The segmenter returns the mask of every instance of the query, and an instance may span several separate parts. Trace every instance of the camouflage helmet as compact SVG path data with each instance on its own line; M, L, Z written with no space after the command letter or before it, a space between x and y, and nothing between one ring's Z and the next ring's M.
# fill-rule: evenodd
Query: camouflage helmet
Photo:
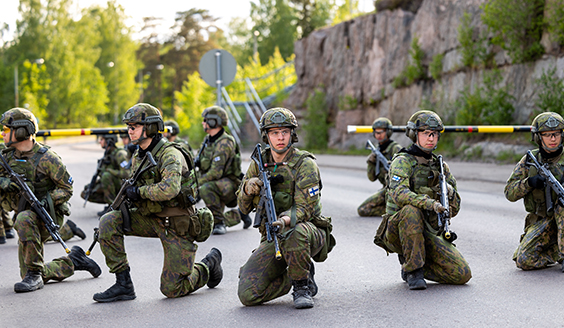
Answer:
M268 139L267 134L268 130L272 128L287 127L293 131L291 133L292 137L289 146L293 143L298 142L298 137L295 130L298 126L297 120L294 114L288 109L280 107L272 108L263 113L260 120L260 126L262 138L264 142L268 144Z
M144 129L146 130L147 137L151 137L155 136L158 132L164 130L164 123L160 111L155 107L149 104L145 103L138 103L127 110L123 117L122 122L128 124L136 123L145 125Z
M180 130L179 126L177 122L173 120L168 120L164 122L165 127L172 129L170 130L172 131L166 131L168 132L173 136L179 134Z
M109 142L111 141L115 146L115 142L116 144L118 140L117 134L104 134L100 136L102 137L101 138L105 139L107 144L111 143Z
M415 143L417 139L417 130L427 130L442 131L444 128L441 118L435 113L431 111L425 110L420 110L413 114L410 118L407 123L406 130L406 136L412 140Z
M222 108L218 106L212 106L207 108L203 111L202 116L205 120L210 128L215 128L221 126L227 126L228 120L228 116L226 111Z
M30 135L35 135L38 131L38 125L37 120L33 113L26 109L22 108L13 108L3 113L0 119L0 123L5 126L9 127L15 134L17 141L22 141L29 138Z
M393 125L391 121L387 118L383 117L379 117L381 118L378 118L373 122L372 127L373 132L377 129L385 129L386 131L386 135L388 139L390 138L393 132L392 129Z
M545 131L551 131L560 130L560 131L564 130L564 120L560 114L553 112L545 112L536 116L533 121L531 129L533 141L539 145L539 147L542 147L541 140L539 133Z

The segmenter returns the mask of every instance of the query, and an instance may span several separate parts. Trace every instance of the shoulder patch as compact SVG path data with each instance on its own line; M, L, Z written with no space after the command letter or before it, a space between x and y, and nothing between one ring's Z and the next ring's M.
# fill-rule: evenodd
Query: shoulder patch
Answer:
M396 175L393 175L391 179L396 182L402 181L401 180L402 178Z
M127 168L129 164L130 163L126 160L127 161L122 161L120 164L121 167L123 168Z
M71 185L73 185L73 181L74 182L72 177L70 176L69 175L68 183Z
M309 197L314 197L319 194L320 190L319 186L314 186L308 189L308 194L311 196Z
M222 157L218 156L214 158L214 161L217 162L221 160L221 158Z

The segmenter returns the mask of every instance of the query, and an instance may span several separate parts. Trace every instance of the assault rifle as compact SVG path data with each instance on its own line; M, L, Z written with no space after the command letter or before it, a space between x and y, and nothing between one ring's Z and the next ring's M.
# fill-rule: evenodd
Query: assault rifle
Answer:
M446 179L444 172L443 159L440 154L438 157L440 168L439 175L440 197L440 202L446 210L442 213L438 213L438 217L439 229L440 227L439 234L441 231L445 240L452 243L457 237L456 233L450 230L449 226L450 212L449 201L448 196L448 189Z
M551 171L547 168L547 164L540 164L530 150L527 153L527 158L531 160L525 164L534 166L537 169L538 173L546 179L545 198L547 208L547 212L553 211L554 205L552 199L551 190L554 191L557 196L557 201L564 207L564 189L560 182L555 178Z
M273 224L277 219L276 211L271 188L270 173L266 168L266 166L263 162L261 154L261 146L259 142L251 155L251 159L257 164L259 171L259 178L263 183L260 194L260 200L257 207L257 214L254 223L252 227L259 228L264 219L268 243L274 241L275 249L275 256L278 261L282 258L277 235L279 231L278 227L273 226Z
M133 174L131 178L124 180L124 181L119 191L110 207L111 210L120 210L122 214L123 222L123 230L126 232L131 232L131 223L129 211L129 206L131 206L131 202L126 194L126 189L131 186L135 185L141 175L146 171L157 165L157 164L150 152L147 152L137 170Z
M204 139L200 148L195 159L194 158L194 163L195 167L200 168L200 158L207 144L208 140L208 136L207 135Z
M90 255L95 245L99 240L99 228L97 227L95 227L94 230L93 240L90 246L86 252L86 255Z
M60 226L55 223L49 214L24 180L24 176L16 173L13 170L7 162L3 155L0 152L1 165L8 174L11 181L18 185L20 189L19 194L30 204L31 208L43 222L53 241L58 242L63 246L67 254L70 253L70 249L66 245L58 231Z
M104 164L106 158L114 145L114 144L113 140L109 139L107 139L106 149L102 158L98 159L97 163L97 167L95 172L90 182L86 191L85 192L85 198L84 196L85 201L83 205L84 208L90 196L96 183L98 177L101 173L101 169L103 164Z
M373 143L369 140L367 140L366 144L365 149L369 149L375 154L376 158L376 176L378 176L380 172L380 166L381 164L384 169L384 170L389 171L389 166L388 161L378 148L379 147L375 147Z

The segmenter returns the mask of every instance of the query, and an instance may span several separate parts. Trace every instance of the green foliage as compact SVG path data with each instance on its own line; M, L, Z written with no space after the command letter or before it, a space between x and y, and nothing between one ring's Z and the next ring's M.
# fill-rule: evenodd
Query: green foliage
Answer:
M328 134L329 126L327 122L328 114L328 110L325 98L325 93L318 89L307 98L306 105L307 108L305 118L306 123L303 126L306 133L305 148L312 150L323 150L327 149L328 143Z
M338 109L342 111L352 110L356 108L358 104L358 101L353 97L349 95L344 95L346 96L339 96L338 105Z
M487 25L493 33L492 43L500 46L507 51L514 63L520 63L534 60L540 57L544 53L544 49L540 42L542 36L544 4L546 0L491 0L482 6L483 11L482 18L483 23Z
M332 24L335 25L354 18L364 14L359 11L359 0L345 0L336 10L333 20Z
M481 36L476 40L474 39L475 29L471 24L472 18L469 13L465 12L462 18L461 23L458 28L458 39L461 45L462 66L471 67L471 68L476 67L481 63L487 66L487 62L491 55L488 53L484 44L486 41L487 37Z
M426 70L422 62L425 57L425 54L419 45L419 41L418 37L414 37L412 41L410 51L409 49L410 58L409 63L401 73L394 79L393 84L394 87L397 88L408 86L420 80L424 79L426 74Z
M547 30L552 34L551 36L559 45L564 46L564 2L560 1L547 1L546 5L547 7L545 12L547 13L546 21L547 25Z
M431 75L433 79L437 80L441 77L443 66L443 64L444 54L438 54L434 56L430 64L429 69Z
M535 81L538 86L538 97L535 102L535 105L537 109L536 114L547 111L556 112L562 114L564 113L564 81L557 77L556 68L552 66L548 71L544 71L541 77Z
M505 125L513 123L512 115L514 108L511 102L515 98L508 93L509 86L497 89L496 86L501 80L501 73L495 70L488 73L484 73L484 86L475 86L475 91L471 93L467 87L457 100L455 106L458 109L455 120L456 124L461 125L479 125L483 124L498 125Z

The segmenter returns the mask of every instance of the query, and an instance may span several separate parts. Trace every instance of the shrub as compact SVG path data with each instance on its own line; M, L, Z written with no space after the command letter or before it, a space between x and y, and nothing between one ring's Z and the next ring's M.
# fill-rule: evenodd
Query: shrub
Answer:
M306 133L305 144L307 150L325 150L328 146L328 134L329 126L327 122L328 112L325 97L325 93L317 88L308 98L306 102L306 113L305 118L306 124L303 126Z

